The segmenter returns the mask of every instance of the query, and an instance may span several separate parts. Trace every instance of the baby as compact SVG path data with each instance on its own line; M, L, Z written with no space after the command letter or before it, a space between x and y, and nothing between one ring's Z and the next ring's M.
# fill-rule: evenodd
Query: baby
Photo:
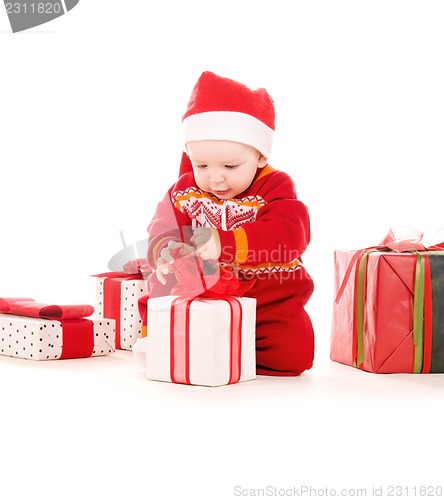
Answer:
M293 181L287 174L272 167L268 162L273 142L275 113L273 101L265 89L252 90L239 82L204 71L195 85L183 119L185 152L182 159L179 178L158 205L154 216L148 228L149 240L148 261L154 273L150 276L148 293L150 297L168 295L175 283L172 262L179 252L196 252L204 261L219 266L230 266L241 280L254 280L254 284L245 295L257 299L256 347L257 375L295 376L312 367L314 352L314 336L311 321L304 308L313 291L313 282L302 264L301 257L309 242L310 236L309 214L306 206L297 198Z

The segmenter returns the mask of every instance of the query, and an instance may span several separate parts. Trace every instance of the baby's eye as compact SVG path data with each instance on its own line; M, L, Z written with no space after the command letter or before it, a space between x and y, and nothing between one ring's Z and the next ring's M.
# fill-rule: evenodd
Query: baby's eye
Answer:
M225 168L230 169L235 169L239 166L237 165L225 165Z
M208 166L204 164L199 164L201 165L196 165L196 168L199 169L204 169Z

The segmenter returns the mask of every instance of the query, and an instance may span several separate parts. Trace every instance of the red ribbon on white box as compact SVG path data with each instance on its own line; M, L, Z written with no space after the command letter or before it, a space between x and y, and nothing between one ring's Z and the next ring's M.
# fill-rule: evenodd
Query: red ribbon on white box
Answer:
M190 311L192 302L197 299L223 300L229 304L230 312L230 360L229 365L230 371L227 384L234 384L240 381L241 373L242 327L242 308L241 303L238 299L253 286L255 280L239 281L232 268L225 266L215 266L213 274L204 275L202 269L205 263L195 254L182 254L178 248L175 253L171 267L175 274L178 283L171 290L171 295L178 295L171 304L170 319L170 378L173 383L191 384L190 379Z
M121 287L122 281L140 280L144 278L141 271L132 273L126 272L107 272L94 275L92 276L99 278L104 278L103 289L103 317L115 319L115 346L117 349L121 349L121 333L120 329L121 323Z
M190 384L190 341L189 337L190 315L190 310L192 302L200 297L185 299L182 297L176 297L171 304L170 331L170 373L171 381L175 383ZM212 300L223 300L229 303L230 309L230 371L228 384L233 384L239 382L241 374L241 360L242 338L241 334L242 316L242 309L241 304L238 299L233 296L220 296Z
M94 326L92 321L85 318L94 312L93 306L86 304L64 305L60 305L40 303L31 298L0 298L0 313L15 315L26 317L53 320L59 321L62 327L63 337L62 351L59 359L90 357L93 353L94 349Z

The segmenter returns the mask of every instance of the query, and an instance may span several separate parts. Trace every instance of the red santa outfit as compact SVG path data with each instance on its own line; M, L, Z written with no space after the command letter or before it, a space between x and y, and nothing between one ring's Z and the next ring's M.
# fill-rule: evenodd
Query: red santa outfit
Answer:
M192 172L182 175L159 204L154 217L148 228L149 240L148 262L154 269L161 250L172 239L190 244L193 227L200 226L217 228L221 240L222 252L219 260L221 264L230 264L236 268L240 279L255 279L255 285L244 295L257 298L257 323L256 327L257 373L268 375L297 375L311 367L313 362L314 342L312 325L304 307L313 291L313 282L301 263L301 256L306 248L310 238L308 211L305 205L297 199L293 182L288 175L268 165L259 170L251 186L237 197L229 200L222 200L197 188ZM176 281L173 275L168 276L167 285L161 285L153 273L150 280L149 296L167 295Z
M245 295L257 299L256 345L258 374L288 376L298 375L312 366L314 351L314 336L311 322L304 308L313 291L313 282L300 261L311 237L307 206L297 199L293 180L285 173L268 165L258 170L250 186L232 199L220 199L211 193L202 191L196 184L192 170L185 155L181 168L181 175L159 204L148 229L149 239L148 262L154 270L161 251L171 239L192 245L190 239L194 228L203 226L217 229L222 249L218 264L232 266L242 280L255 280L253 286ZM239 142L252 146L269 158L274 130L274 109L273 102L265 89L251 90L239 83L205 71L195 86L184 118L185 142L204 140L225 140ZM175 283L174 275L168 275L166 285L159 284L154 272L149 279L149 297L167 295Z

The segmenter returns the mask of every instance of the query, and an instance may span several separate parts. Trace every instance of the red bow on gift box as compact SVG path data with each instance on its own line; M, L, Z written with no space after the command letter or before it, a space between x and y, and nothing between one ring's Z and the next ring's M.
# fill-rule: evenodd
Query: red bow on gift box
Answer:
M242 297L254 284L256 280L240 281L233 270L230 266L221 266L215 267L207 261L204 261L196 255L192 254L180 255L178 250L171 265L171 269L176 278L177 284L171 289L171 295L177 295L183 297L213 297L218 298L225 295L236 296Z
M91 316L94 311L94 306L82 304L78 305L59 305L38 303L34 299L28 298L0 298L0 313L4 313L13 315L52 320L56 320L61 323L63 330L63 340L62 353L59 359L72 358L88 357L92 355L94 347L94 331L93 322L85 317Z
M93 314L94 310L92 306L83 304L79 305L54 305L39 303L29 298L0 298L0 313L4 313L29 317L60 320L71 319L77 319L87 317Z

